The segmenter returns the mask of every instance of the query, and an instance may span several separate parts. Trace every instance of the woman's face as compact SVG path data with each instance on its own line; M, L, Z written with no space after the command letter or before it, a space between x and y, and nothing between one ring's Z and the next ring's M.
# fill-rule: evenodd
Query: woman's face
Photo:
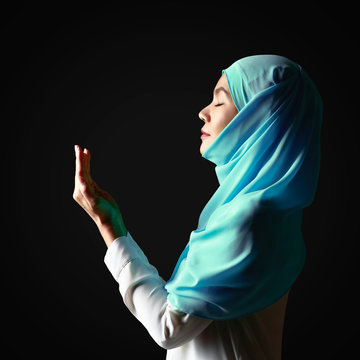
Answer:
M206 107L199 112L199 117L204 123L202 130L201 128L202 133L201 140L202 138L202 143L200 147L200 153L203 154L206 149L229 123L238 112L230 93L225 74L222 74L215 87L213 94L213 101Z

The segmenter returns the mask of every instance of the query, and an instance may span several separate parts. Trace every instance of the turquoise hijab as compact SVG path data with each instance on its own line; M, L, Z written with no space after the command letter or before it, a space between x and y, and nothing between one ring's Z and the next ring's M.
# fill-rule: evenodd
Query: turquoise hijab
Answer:
M302 210L313 201L318 178L320 157L320 133L322 117L322 100L312 81L299 65L284 57L273 55L257 55L239 59L224 71L233 100L239 112L204 152L202 156L216 165L215 170L219 182L219 186L200 214L197 229L191 232L189 242L180 257L170 279L165 286L168 293L168 301L181 311L206 319L221 320L236 318L262 310L287 293L303 268L305 259L305 247L301 230Z

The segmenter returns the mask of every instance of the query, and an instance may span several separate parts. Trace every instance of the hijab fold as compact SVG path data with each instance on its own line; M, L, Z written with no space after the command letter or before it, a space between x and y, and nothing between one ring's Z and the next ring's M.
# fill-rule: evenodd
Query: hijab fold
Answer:
M301 231L302 209L312 202L315 194L320 162L320 133L322 117L322 103L319 93L310 78L299 65L283 57L275 55L257 55L239 59L224 71L232 98L239 112L204 152L202 156L216 165L215 170L219 186L201 212L196 229L191 232L189 241L179 259L171 277L165 286L168 293L168 301L180 310L198 317L216 320L236 318L261 310L275 302L289 290L303 268L305 257L305 247Z

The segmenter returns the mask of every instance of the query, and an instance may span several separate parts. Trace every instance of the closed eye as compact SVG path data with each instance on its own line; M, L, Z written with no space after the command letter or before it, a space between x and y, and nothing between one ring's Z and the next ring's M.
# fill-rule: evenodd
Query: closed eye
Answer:
M222 106L224 104L222 103L218 103L220 104L215 104L215 107Z

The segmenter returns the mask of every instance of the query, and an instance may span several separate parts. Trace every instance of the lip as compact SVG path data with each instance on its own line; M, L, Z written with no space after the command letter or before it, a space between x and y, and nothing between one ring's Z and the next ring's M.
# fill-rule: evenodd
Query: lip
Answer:
M201 134L202 132L201 139L202 139L210 136L211 135L207 133L201 129Z

